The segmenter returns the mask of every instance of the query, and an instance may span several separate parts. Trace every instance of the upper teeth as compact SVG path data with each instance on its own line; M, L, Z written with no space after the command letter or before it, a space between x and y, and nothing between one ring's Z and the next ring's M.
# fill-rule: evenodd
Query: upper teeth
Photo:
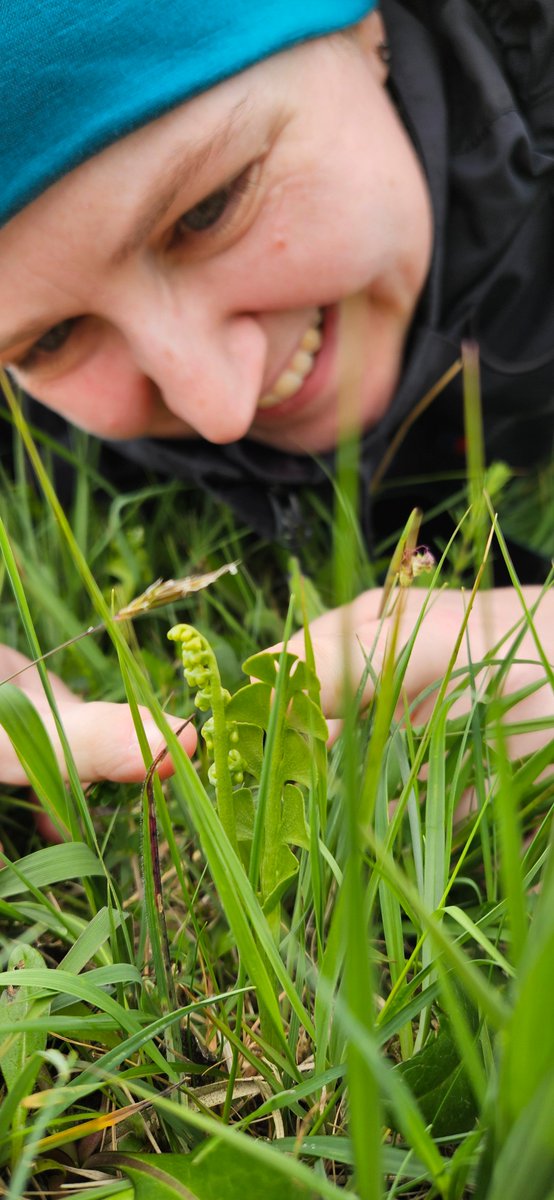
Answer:
M274 383L271 391L263 395L258 402L258 409L267 409L276 405L285 399L292 397L300 388L313 367L316 355L322 344L322 335L318 326L321 322L321 313L319 313L316 323L305 332L295 353L285 369Z

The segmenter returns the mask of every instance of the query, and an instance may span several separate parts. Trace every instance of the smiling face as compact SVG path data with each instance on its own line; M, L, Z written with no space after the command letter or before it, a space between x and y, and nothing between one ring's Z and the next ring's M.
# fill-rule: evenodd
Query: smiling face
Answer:
M428 270L431 250L431 211L422 171L383 84L383 67L373 48L380 26L373 13L353 36L323 38L288 50L221 84L105 150L54 185L0 230L0 358L30 393L83 428L109 438L199 436L222 444L246 437L300 454L330 450L338 438L339 314L341 301L359 293L363 298L359 343L362 384L348 421L365 429L376 422L389 405L398 376L406 334Z

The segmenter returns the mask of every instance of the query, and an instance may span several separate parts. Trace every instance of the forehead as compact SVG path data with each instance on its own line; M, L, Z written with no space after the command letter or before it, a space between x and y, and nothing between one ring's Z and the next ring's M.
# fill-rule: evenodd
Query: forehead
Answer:
M124 187L125 198L141 194L153 171L182 169L184 176L188 172L192 181L205 168L222 157L228 146L266 119L273 102L297 111L308 104L308 97L298 86L298 65L313 72L319 63L324 74L326 65L323 61L331 46L344 45L342 38L332 32L278 52L188 100L116 141L65 174L0 228L0 252L5 244L4 231L21 230L30 214L39 224L48 213L85 200L88 211L97 201L102 209L110 186ZM297 64L291 87L290 64ZM295 99L287 105L290 91Z
M238 148L249 135L262 114L254 99L250 71L174 108L171 112L123 138L76 168L51 186L0 229L0 260L18 248L22 251L31 237L35 240L53 233L59 220L70 223L65 228L68 237L77 222L94 227L95 218L108 223L115 236L131 212L140 220L141 215L137 208L143 202L154 201L160 193L160 204L167 193L215 170L234 147Z
M234 148L238 153L249 137L263 131L267 122L279 123L282 110L292 111L293 102L288 103L290 74L288 65L299 60L301 65L318 60L323 45L327 46L332 38L322 37L274 55L176 107L168 113L115 142L71 171L48 188L0 229L0 257L16 243L21 244L32 230L36 233L61 217L74 223L76 214L92 226L96 212L102 221L107 219L116 234L127 214L163 176L194 185L197 180L209 186L211 168L216 168ZM294 103L297 109L302 100L296 88Z
M137 5L135 0L39 0L38 4L17 0L1 0L0 111L0 220L6 220L78 164L125 135L173 109L176 105L286 48L358 22L375 0L274 0L210 0L163 0Z

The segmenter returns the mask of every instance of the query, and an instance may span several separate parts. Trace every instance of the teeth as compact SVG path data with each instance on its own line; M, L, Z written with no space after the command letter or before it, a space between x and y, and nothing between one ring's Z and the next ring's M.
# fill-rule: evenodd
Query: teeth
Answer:
M289 371L291 370L304 378L311 369L314 361L314 355L305 349L301 349L294 354Z
M319 328L310 328L305 333L300 343L300 349L311 353L315 353L320 349L322 342L322 335Z
M270 409L278 403L280 402L280 398L272 392L269 392L260 397L257 407L260 410Z
M323 339L320 329L314 326L308 329L304 334L296 351L287 367L275 382L271 391L263 395L258 402L258 409L269 409L282 401L291 397L298 391L313 367L316 353L320 349ZM322 313L318 317L318 326L322 322Z
M293 395L299 388L303 380L304 376L291 369L287 369L281 375L276 382L273 389L273 393L277 398L286 399Z

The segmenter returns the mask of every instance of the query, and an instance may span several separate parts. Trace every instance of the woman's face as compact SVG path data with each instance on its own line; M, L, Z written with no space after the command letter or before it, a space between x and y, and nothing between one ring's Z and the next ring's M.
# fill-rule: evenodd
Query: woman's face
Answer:
M396 384L405 337L428 270L431 250L431 219L427 191L420 166L383 85L383 67L371 44L378 24L374 13L357 37L328 37L285 51L205 93L112 146L53 186L0 230L0 356L27 391L78 425L107 438L199 435L217 444L248 437L296 453L322 452L335 444L338 431L338 315L341 302L357 293L363 297L355 357L361 374L360 393L345 420L364 428L373 424L387 407Z

